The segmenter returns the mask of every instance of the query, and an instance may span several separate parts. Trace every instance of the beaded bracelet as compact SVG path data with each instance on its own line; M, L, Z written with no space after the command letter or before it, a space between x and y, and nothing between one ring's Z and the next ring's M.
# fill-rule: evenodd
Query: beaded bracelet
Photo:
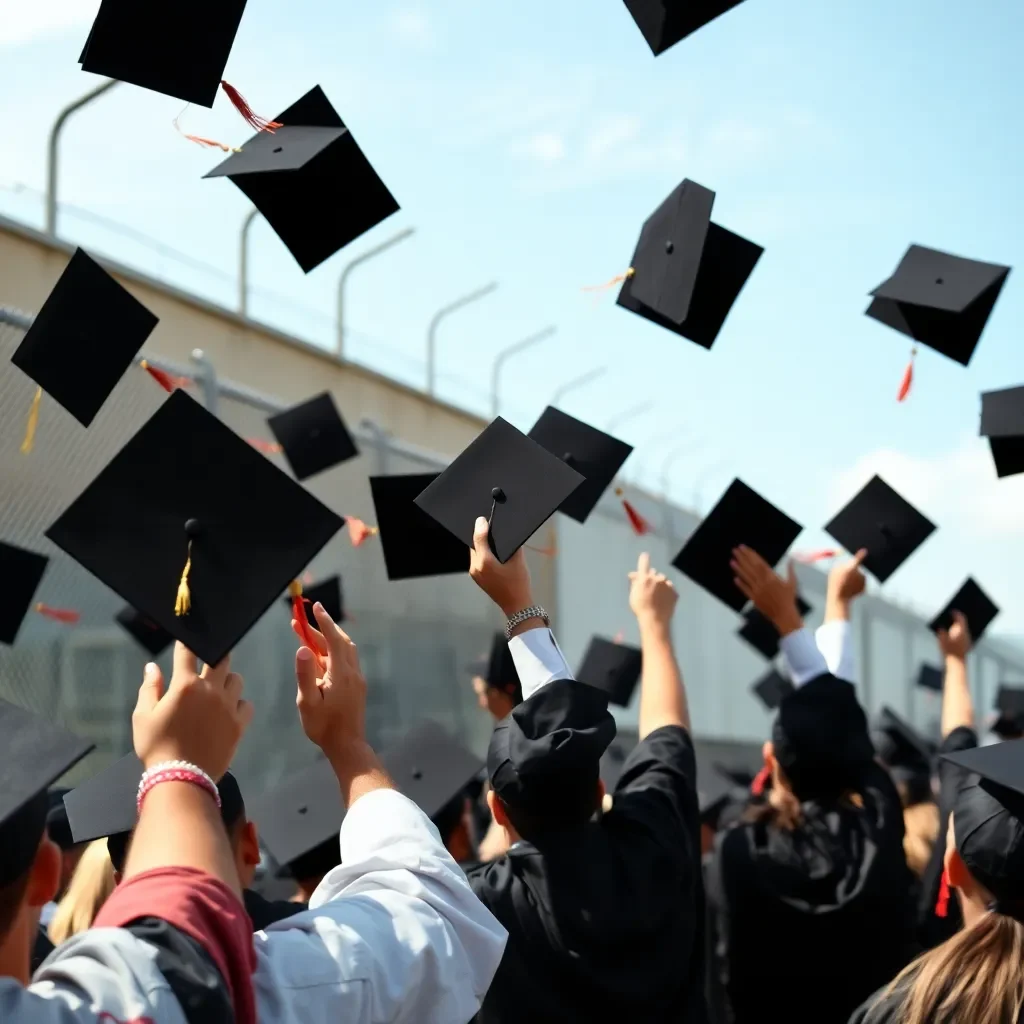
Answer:
M188 782L205 790L212 796L219 809L221 805L221 798L215 782L205 771L195 764L181 760L174 760L159 763L143 773L139 783L137 794L137 812L140 812L145 797L155 786L168 781L179 781Z

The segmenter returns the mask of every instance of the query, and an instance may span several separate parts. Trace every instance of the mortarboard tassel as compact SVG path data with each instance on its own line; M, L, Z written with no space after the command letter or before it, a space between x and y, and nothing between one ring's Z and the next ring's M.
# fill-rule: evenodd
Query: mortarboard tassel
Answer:
M273 134L274 129L283 127L282 123L265 119L256 114L245 99L234 86L222 80L221 86L231 102L249 125L257 131L267 131Z
M805 553L798 553L793 556L793 560L802 564L814 564L818 562L837 558L841 552L835 549L824 549Z
M626 272L615 276L603 284L594 286L585 286L582 290L586 292L603 292L608 290L619 284L623 283L635 275L635 268L630 267Z
M38 424L40 406L43 393L43 388L38 386L31 404L26 424L26 431L20 449L22 455L30 454L33 449L35 436Z
M173 377L164 371L144 359L140 363L141 368L145 370L161 387L169 393L174 391L177 388L184 387L192 382L187 378L181 377Z
M190 104L187 104L178 116L174 118L173 123L174 127L186 139L206 148L217 148L226 153L237 153L241 152L241 148L237 147L232 147L218 141L196 135L190 134L182 130L179 122L181 118L189 108Z
M247 442L253 447L265 454L280 454L283 450L281 445L258 438L247 438Z
M309 602L303 595L302 582L295 580L288 586L292 604L292 616L298 626L304 646L310 650L317 662L319 668L322 673L325 667L318 645L312 634L305 607Z
M613 639L613 643L617 645L621 645L624 641L624 632L620 630Z
M364 521L355 517L346 517L346 523L352 544L354 548L360 547L369 537L377 535L380 528L368 526Z
M762 796L771 776L770 768L766 764L756 775L751 784L751 793L755 796Z
M913 382L915 357L917 353L917 348L915 345L911 351L911 355L903 376L899 389L897 397L898 402L903 402L909 395Z
M622 498L622 504L634 533L638 536L643 536L653 532L653 527L644 519L624 496L623 488L616 488L615 492L616 496Z
M189 583L189 576L191 569L191 552L192 542L190 538L188 546L187 560L180 579L175 604L175 616L181 617L189 613L191 606L191 597Z
M35 611L40 614L55 621L70 625L77 624L81 617L79 612L69 609L62 609L52 607L43 603L37 603L35 606Z
M948 915L948 905L950 898L950 883L948 873L944 868L942 875L938 897L935 908L935 915L940 918L946 918Z

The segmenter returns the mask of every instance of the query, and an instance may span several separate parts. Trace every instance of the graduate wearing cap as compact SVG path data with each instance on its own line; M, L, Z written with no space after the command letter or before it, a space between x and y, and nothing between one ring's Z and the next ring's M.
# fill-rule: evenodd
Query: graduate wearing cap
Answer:
M772 780L768 800L750 819L720 836L708 875L708 898L714 909L719 939L715 966L728 994L732 1020L738 1023L769 1020L826 1024L845 1022L862 1000L905 965L913 954L912 878L904 860L902 807L891 777L875 760L866 717L851 682L833 676L797 610L795 577L783 580L750 548L736 550L731 565L736 587L774 623L795 690L782 699L763 755ZM866 551L832 569L826 603L825 622L849 621L851 603L865 588L861 567Z
M504 634L497 633L493 636L489 657L480 659L469 666L474 692L481 710L488 711L496 721L504 720L522 701L522 686Z
M509 839L506 854L466 871L474 891L510 932L505 955L478 1018L484 1024L509 1021L634 1020L652 1022L704 1019L703 950L704 905L700 869L700 831L695 762L685 692L670 642L670 621L678 595L664 576L651 570L645 554L633 575L630 603L640 622L645 670L640 703L639 744L624 760L609 812L602 814L601 758L616 736L607 691L575 680L550 631L544 611L533 603L528 571L521 550L502 565L491 551L487 521L478 519L470 574L508 617L507 640L523 686L523 701L494 730L488 752L491 810Z

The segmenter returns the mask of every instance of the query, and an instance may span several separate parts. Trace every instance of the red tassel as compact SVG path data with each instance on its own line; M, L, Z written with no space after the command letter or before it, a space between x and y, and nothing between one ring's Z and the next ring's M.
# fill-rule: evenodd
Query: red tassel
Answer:
M652 527L637 511L628 500L623 497L624 491L620 488L616 488L615 494L622 499L622 504L634 533L638 536L642 536L654 532Z
M619 631L613 639L613 643L617 645L624 643L624 635L623 631Z
M291 597L291 611L292 617L298 625L302 640L303 646L307 647L313 654L321 673L325 671L325 665L315 638L312 633L305 606L310 602L302 596L302 584L296 580L289 585L289 593Z
M38 603L34 606L36 612L48 618L61 623L71 625L77 624L80 620L80 613L75 610L55 608L42 603Z
M914 363L917 352L916 346L912 348L910 359L905 370L900 386L897 397L898 402L903 402L908 397L913 383L914 371Z
M256 115L244 97L231 85L225 81L221 81L221 86L231 102L249 125L257 131L267 131L273 134L274 129L283 127L282 123L271 121Z
M379 527L371 527L361 520L355 517L346 517L346 523L353 547L357 548L361 546L369 537L377 535L379 531Z
M177 388L183 388L191 384L191 380L186 377L174 377L143 359L140 363L141 368L148 372L153 379L168 393L172 392Z
M283 450L281 445L263 440L258 438L247 438L247 442L252 446L265 454L280 454Z
M793 559L798 562L804 564L813 564L821 561L838 558L840 553L837 549L825 549L804 553L794 554Z
M935 908L935 916L945 919L948 915L948 906L950 898L950 883L948 873L944 868L942 875L938 897Z
M226 153L235 152L242 152L239 148L229 146L219 141L188 133L183 130L180 125L180 119L187 112L189 105L187 104L180 114L174 119L173 124L176 130L186 139L206 148L216 148L221 150Z
M755 796L759 796L763 795L771 776L771 771L766 764L758 773L753 780L751 784L751 793Z

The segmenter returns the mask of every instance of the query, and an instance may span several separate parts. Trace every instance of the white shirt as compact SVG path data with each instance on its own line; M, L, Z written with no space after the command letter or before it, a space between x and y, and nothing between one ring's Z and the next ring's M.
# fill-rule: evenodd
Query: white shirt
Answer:
M523 699L527 699L548 683L561 679L573 679L573 674L550 629L544 626L520 633L509 641L509 648L522 687Z
M795 687L799 687L820 675L828 673L852 683L856 683L852 645L852 631L848 621L834 621L821 626L814 637L806 627L781 638L780 647L790 677Z

